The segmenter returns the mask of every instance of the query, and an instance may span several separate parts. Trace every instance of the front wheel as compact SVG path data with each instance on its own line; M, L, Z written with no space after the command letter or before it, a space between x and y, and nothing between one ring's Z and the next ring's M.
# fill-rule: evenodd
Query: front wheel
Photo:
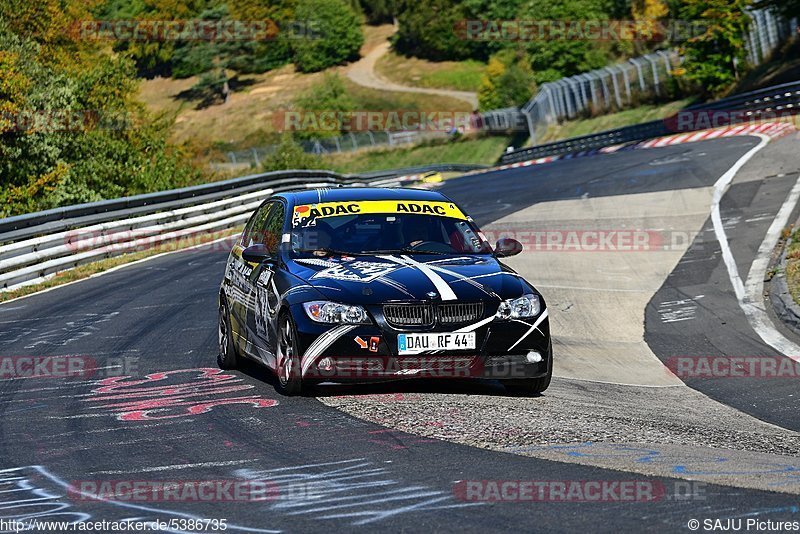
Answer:
M538 396L548 388L550 384L552 376L552 372L549 373L543 377L510 381L504 384L506 390L517 395L528 396Z
M276 370L278 383L277 389L281 394L289 396L301 394L302 382L299 351L297 347L297 335L295 326L290 314L288 312L280 316L277 349L277 368Z
M236 350L233 341L233 333L230 324L230 314L226 302L221 300L219 308L218 333L219 350L217 360L218 366L222 369L228 370L237 368L237 359Z

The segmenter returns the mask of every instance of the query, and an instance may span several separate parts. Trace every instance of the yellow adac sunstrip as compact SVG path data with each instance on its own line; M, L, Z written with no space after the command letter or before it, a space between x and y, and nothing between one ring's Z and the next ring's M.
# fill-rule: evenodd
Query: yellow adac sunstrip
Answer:
M330 202L295 206L292 221L293 226L301 226L304 221L327 217L360 214L422 214L467 220L467 216L454 204L449 202L427 201L375 200L377 201L368 201Z

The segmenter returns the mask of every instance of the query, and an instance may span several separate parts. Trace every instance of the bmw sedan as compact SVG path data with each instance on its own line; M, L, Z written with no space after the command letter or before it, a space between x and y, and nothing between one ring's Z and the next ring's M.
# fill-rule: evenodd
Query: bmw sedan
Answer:
M439 192L413 189L335 188L278 193L266 201L253 214L229 256L219 294L219 366L231 369L244 357L264 365L277 375L278 389L285 395L299 394L303 388L325 382L369 382L404 379L488 379L501 381L509 391L535 395L547 389L552 375L552 349L545 299L534 287L501 260L522 251L522 245L513 239L501 239L492 247L475 223L457 204Z

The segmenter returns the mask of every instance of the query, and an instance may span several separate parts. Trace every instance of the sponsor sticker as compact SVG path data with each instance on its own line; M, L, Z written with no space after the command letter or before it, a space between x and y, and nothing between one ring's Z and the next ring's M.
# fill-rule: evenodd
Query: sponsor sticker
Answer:
M422 214L467 220L466 216L454 203L437 201L394 201L378 200L380 201L340 202L332 202L295 206L293 214L293 226L313 226L313 221L319 218L348 215L365 214Z
M387 275L402 266L392 263L364 261L354 261L332 266L315 274L312 279L332 279L344 281L366 283Z

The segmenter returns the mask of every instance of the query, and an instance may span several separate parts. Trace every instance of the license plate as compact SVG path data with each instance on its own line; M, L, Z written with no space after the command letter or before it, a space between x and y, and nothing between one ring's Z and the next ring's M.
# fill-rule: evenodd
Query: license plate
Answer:
M417 353L430 351L443 350L449 351L454 350L474 350L476 345L475 336L474 332L467 333L436 333L402 334L398 335L398 354L404 354Z

